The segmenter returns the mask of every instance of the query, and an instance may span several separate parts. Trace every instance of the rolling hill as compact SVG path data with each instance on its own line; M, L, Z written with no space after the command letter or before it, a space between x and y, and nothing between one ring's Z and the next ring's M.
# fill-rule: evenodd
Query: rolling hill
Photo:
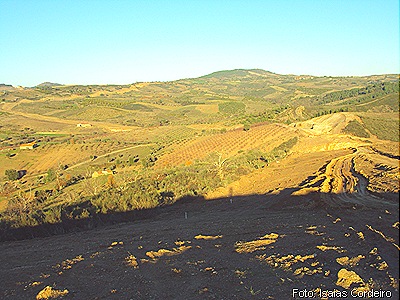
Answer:
M47 293L76 298L119 298L134 297L141 299L177 297L196 298L275 299L290 296L293 288L304 286L315 292L338 288L349 293L353 287L358 291L386 290L398 296L399 138L399 75L393 74L358 77L336 77L301 75L282 75L258 69L221 71L200 77L167 82L145 82L126 85L62 85L46 83L30 88L0 90L0 173L3 177L0 192L0 246L6 262L0 273L4 284L0 291L4 298L24 298ZM36 141L36 147L27 150L19 145ZM152 277L163 282L155 288ZM270 281L269 289L265 288L264 280ZM75 280L82 277L85 287ZM42 253L53 253L44 260ZM30 271L21 275L20 268ZM170 289L171 281L177 289Z

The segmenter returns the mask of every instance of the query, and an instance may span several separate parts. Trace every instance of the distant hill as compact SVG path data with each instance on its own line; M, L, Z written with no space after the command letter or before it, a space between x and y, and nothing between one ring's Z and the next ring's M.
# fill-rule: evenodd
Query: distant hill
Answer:
M206 79L213 78L222 79L227 78L225 79L232 78L240 77L261 76L272 76L277 75L277 74L267 71L260 69L235 69L233 70L225 70L214 72L210 74L199 77L200 78Z
M0 86L0 90L12 90L15 88L11 85L9 85L7 84L1 83Z
M134 124L140 126L155 126L159 124L179 125L200 124L211 124L217 122L227 122L228 127L233 124L244 124L248 125L264 122L280 122L288 124L338 112L393 113L399 110L398 94L399 90L399 76L395 74L387 74L367 76L343 76L339 77L287 74L279 74L260 69L236 69L219 71L195 78L188 78L165 82L146 82L123 85L64 85L57 83L45 82L31 88L22 89L17 87L2 91L1 101L13 101L17 99L38 100L52 96L64 100L50 105L44 101L34 104L36 112L45 114L54 113L72 119L76 117L76 110L65 110L66 107L76 107L81 112L87 114L86 121L105 120L111 116L119 116L115 122L122 124ZM30 112L33 104L20 103L16 109L24 112ZM110 115L104 113L105 105L109 111ZM130 111L134 111L136 115L133 119Z
M49 82L44 82L40 84L35 87L49 87L58 86L62 86L62 84Z

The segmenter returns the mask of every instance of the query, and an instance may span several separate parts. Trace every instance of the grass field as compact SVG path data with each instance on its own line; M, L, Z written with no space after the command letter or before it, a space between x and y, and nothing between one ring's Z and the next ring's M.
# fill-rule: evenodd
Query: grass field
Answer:
M394 113L383 114L379 113L377 114L367 114L361 115L361 118L366 127L371 133L375 135L380 139L385 140L389 140L399 142L399 123L398 114Z

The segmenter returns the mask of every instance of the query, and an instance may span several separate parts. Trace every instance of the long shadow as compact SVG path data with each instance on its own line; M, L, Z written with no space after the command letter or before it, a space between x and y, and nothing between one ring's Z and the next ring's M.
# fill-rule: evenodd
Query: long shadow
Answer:
M54 224L42 224L35 226L30 226L15 228L4 222L0 222L0 241L9 241L36 238L87 230L117 224L129 222L139 222L143 220L159 220L175 218L186 218L187 214L200 213L205 214L228 210L232 209L232 204L234 203L234 209L242 212L249 211L249 216L251 219L251 210L255 208L269 212L287 210L311 210L309 211L321 210L328 213L340 211L352 214L355 209L362 210L376 210L377 206L371 207L366 205L354 204L347 202L338 204L338 201L329 201L336 196L333 194L322 194L317 192L313 192L305 195L292 195L298 189L285 189L276 194L255 194L249 195L228 197L210 200L206 200L203 196L185 196L177 200L174 204L161 206L152 209L136 210L124 212L111 212L104 214L95 212L95 208L90 201L79 204L79 209L86 208L91 212L89 216L85 218L73 219L65 217L69 212L76 210L77 206L64 207L62 222ZM398 219L399 194L393 193L386 193L384 194L373 195L383 200L381 204L377 202L383 212L387 205L391 210L395 209Z

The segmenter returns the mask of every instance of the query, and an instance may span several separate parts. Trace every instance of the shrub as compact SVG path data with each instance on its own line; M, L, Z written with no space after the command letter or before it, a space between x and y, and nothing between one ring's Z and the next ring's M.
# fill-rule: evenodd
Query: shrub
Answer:
M47 182L51 182L56 179L56 173L53 169L49 169L47 172L47 175L45 181Z
M221 103L218 105L219 109L220 112L224 114L231 115L237 115L245 113L245 110L246 106L244 103L240 102L236 102L230 101L232 102L227 102Z
M347 133L356 136L366 138L370 137L369 133L367 132L366 131L364 127L357 121L355 120L351 120L343 130L344 133Z
M267 154L259 150L250 150L242 155L235 159L235 164L242 167L238 170L238 175L243 174L247 174L245 173L251 172L252 169L259 169L263 168L268 165L268 163L269 159ZM249 170L246 170L246 166L247 168Z
M14 169L9 169L5 171L5 176L6 174L7 179L13 181L18 179L19 177L18 171Z
M61 208L60 206L56 206L43 211L43 218L44 223L55 224L61 222Z
M282 151L286 153L297 143L298 139L297 137L294 137L284 142L272 150L272 152L277 152Z
M362 121L363 121L366 127L372 134L376 135L379 139L395 141L398 142L399 140L399 120L393 119L374 118L366 117L362 117Z

